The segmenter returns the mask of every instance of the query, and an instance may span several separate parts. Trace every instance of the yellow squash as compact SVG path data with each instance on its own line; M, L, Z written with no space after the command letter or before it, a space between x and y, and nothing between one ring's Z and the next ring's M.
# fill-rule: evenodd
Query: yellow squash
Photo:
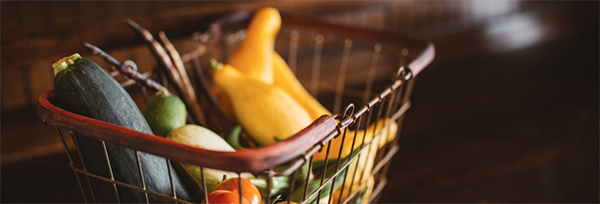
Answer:
M318 118L323 115L331 115L331 113L317 100L307 91L296 77L289 67L285 61L277 52L273 52L273 63L274 85L280 87L296 100L308 113L311 117L312 120L316 120Z
M339 188L331 195L332 199L332 203L342 203L355 191L360 187L360 184L354 184L356 185L348 186L344 186L343 191L342 193L342 188ZM373 177L371 177L367 182L365 186L359 190L358 195L357 193L349 203L358 203L356 202L351 202L354 200L358 197L361 197L362 200L361 200L360 204L365 204L369 201L370 197L371 196L375 186L375 181Z
M322 151L315 153L313 159L317 161L326 159L327 151L325 151L331 143L330 153L327 159L337 159L340 149L342 149L341 158L343 158L351 154L355 150L361 148L361 146L363 139L365 144L370 142L373 138L374 134L380 134L380 139L375 141L379 143L379 148L394 139L398 126L394 120L390 122L388 118L384 118L377 121L377 128L375 131L375 123L372 123L368 128L364 130L359 130L358 132L347 130L345 138L339 136L335 138L329 143L324 146ZM353 139L356 133L356 138L355 143L353 148L352 146ZM388 122L391 123L387 126L385 126ZM384 126L387 128L382 129ZM386 139L381 139L382 137Z
M211 130L201 126L193 124L189 124L180 127L169 132L166 138L181 143L199 148L217 151L231 152L236 150L228 144L225 140ZM183 163L176 163L179 165L190 175L195 183L199 188L203 189L203 180L207 187L206 192L210 192L221 182L224 177L228 178L239 177L237 173L208 168L204 168L203 175L200 167ZM248 179L255 178L251 173L242 173L241 176Z
M256 142L261 146L265 146L287 138L293 135L309 125L312 121L308 114L296 101L280 88L246 76L230 65L225 65L216 69L213 76L215 82L230 98L236 118L243 128L252 138Z
M348 186L353 185L358 185L363 182L370 178L372 170L374 166L375 159L378 149L378 145L371 144L366 147L369 151L364 151L360 156L360 157L353 161L348 167L347 176L348 174L348 179L345 180L344 185Z
M274 47L275 38L281 26L281 20L280 15L277 9L270 7L266 7L256 11L252 18L250 23L247 28L246 35L241 44L227 61L228 64L234 67L247 76L261 81L268 84L273 84L273 58L272 54ZM231 101L225 93L213 84L211 90L219 102L221 111L231 120L235 120L234 114L231 105Z
M307 111L313 121L323 115L331 115L331 113L316 100L302 85L291 70L285 61L278 53L274 51L274 44L276 36L281 26L281 18L277 9L270 7L266 7L256 11L247 29L247 33L239 48L235 51L227 63L237 69L242 73L247 76L279 87L289 94L298 103ZM226 97L218 96L219 100L223 102L223 112L227 113L230 106L228 105L229 101ZM214 90L218 95L219 90Z
M366 144L373 140L373 142L361 148L368 149L362 152L360 156L351 163L348 167L347 175L348 177L344 182L344 186L358 185L370 178L373 167L374 167L377 151L385 145L393 140L396 134L398 126L396 122L392 121L386 128L382 129L387 122L390 122L388 118L378 120L377 129L375 131L376 137L373 137L373 133L375 125L373 124L366 129L366 136L364 130L359 130L357 136L355 148L351 148L354 134L354 131L348 131L346 136L342 153L342 158L348 156L354 150L359 149L364 134ZM340 149L341 137L337 137L332 141L332 145L328 159L336 159ZM314 161L324 160L326 151L322 151L315 154Z
M279 12L277 9L270 7L266 7L257 10L247 28L246 35L238 49L233 54L226 63L234 67L247 76L251 78L257 79L267 84L273 84L273 72L272 53L274 49L275 38L281 26L281 20Z
M231 102L231 101L225 92L216 85L216 84L212 83L210 86L210 89L213 95L215 96L219 106L219 110L231 121L236 121L235 112L234 114Z

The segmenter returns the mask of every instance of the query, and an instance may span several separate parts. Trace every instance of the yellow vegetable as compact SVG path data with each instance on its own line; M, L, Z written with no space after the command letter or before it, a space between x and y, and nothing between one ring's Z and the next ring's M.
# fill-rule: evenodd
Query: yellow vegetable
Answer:
M368 151L364 151L360 156L360 157L353 161L348 167L348 171L347 173L348 179L345 180L344 185L348 186L353 185L358 185L365 181L369 178L373 168L378 148L378 145L372 144L364 148L368 148Z
M256 142L261 146L265 146L287 138L293 135L309 125L312 121L308 114L296 101L280 88L246 76L230 65L225 65L215 70L213 77L216 84L220 88L229 96L237 119L244 129L252 138Z
M274 85L280 87L296 100L308 113L313 121L324 115L331 115L331 113L318 101L306 90L296 77L289 67L285 61L277 52L273 52L273 63Z
M360 185L361 184L356 184L352 186L352 189L350 189L350 186L344 186L343 191L342 193L342 188L339 188L331 195L332 199L332 203L342 203L356 190L357 190ZM373 177L371 177L367 182L367 184L362 188L360 190L353 198L352 200L357 198L358 197L362 197L361 204L366 204L369 200L370 196L371 196L375 186L375 181ZM356 203L354 202L348 202L351 203Z
M274 44L276 36L281 26L281 20L280 15L277 9L270 7L266 7L256 11L252 18L250 23L247 28L246 35L241 44L228 60L227 63L237 69L246 76L256 79L268 84L273 84L273 58L272 53L274 49ZM211 88L213 93L217 98L220 104L221 111L231 120L235 120L234 114L232 109L231 102L227 95L217 87L213 86Z
M343 185L347 186L347 190L351 185L356 186L370 178L372 170L375 164L375 160L378 150L395 138L397 132L398 126L395 121L391 121L387 118L378 120L377 124L376 137L373 136L375 124L370 125L366 130L358 130L357 135L354 148L351 148L355 131L347 131L343 149L342 152L342 158L349 156L353 151L362 148L367 149L361 152L359 157L352 161L347 168L347 177L344 181ZM328 159L331 160L338 158L342 136L333 139ZM327 144L322 151L315 153L313 160L317 161L325 161ZM364 137L366 146L361 146L363 135ZM382 129L389 121L390 123ZM368 144L372 139L372 143ZM365 136L365 131L367 131Z
M236 150L228 144L225 140L211 130L201 126L192 124L188 124L180 127L168 133L166 137L168 139L185 144L199 148L217 151L231 152ZM206 192L210 192L214 188L222 181L223 177L230 178L238 177L237 173L208 168L204 168L204 174L200 173L202 172L199 166L191 165L183 163L176 163L179 165L190 175L198 187L202 189L203 187L202 178L205 181L207 188ZM242 173L241 176L248 179L255 178L251 173Z
M341 135L335 138L329 143L324 146L322 151L315 153L313 158L317 161L326 159L327 151L325 151L331 143L331 147L327 159L337 159L339 153L341 147L342 149L341 158L343 158L351 154L355 150L360 148L364 137L365 144L370 142L373 138L374 134L380 133L380 137L387 138L385 139L380 139L375 142L379 142L379 147L383 146L388 142L394 139L398 126L396 122L392 121L386 128L382 130L382 126L383 128L389 121L388 117L377 121L377 130L375 130L375 123L373 123L365 130L360 130L357 132L349 130L345 132L347 133L343 141ZM355 133L356 133L356 138L355 143L353 148L352 144ZM342 148L342 143L344 143Z
M279 12L277 9L270 7L266 7L256 11L246 31L246 35L239 48L235 51L226 64L233 66L245 75L251 78L257 79L267 84L273 84L273 71L272 54L274 47L275 38L281 26L281 20Z
M225 92L219 88L216 84L212 83L210 89L212 93L216 98L218 102L220 111L230 120L232 121L236 121L235 112L234 114L231 102L231 101Z
M281 26L281 18L277 9L270 7L266 7L256 11L247 29L246 36L239 47L232 55L227 63L237 69L245 75L251 78L257 79L267 84L273 84L281 88L286 92L307 111L313 121L323 115L331 115L331 113L324 107L311 95L306 90L298 80L285 61L279 54L274 51L274 44L276 36ZM227 113L230 106L230 99L219 95L219 90L213 90L218 95L219 101L223 101L223 112Z
M355 159L348 167L347 178L342 185L344 185L344 192L336 191L333 195L334 203L341 203L355 190L359 187L362 182L367 182L367 186L361 189L359 195L364 193L363 199L361 203L367 202L374 188L374 180L371 176L372 170L374 168L377 151L386 144L394 139L398 127L396 122L394 121L385 129L381 130L380 134L372 143L365 147L368 150L362 152L359 158ZM345 190L352 188L352 191ZM384 119L385 122L390 120ZM380 128L383 124L378 125Z

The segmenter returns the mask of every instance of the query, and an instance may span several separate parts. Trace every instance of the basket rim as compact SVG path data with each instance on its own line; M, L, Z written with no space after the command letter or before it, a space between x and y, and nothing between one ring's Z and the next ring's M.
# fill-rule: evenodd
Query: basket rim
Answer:
M51 101L55 96L53 89L39 96L36 105L38 115L46 124L63 128L74 133L101 140L117 145L160 156L176 161L204 167L240 173L247 172L258 174L275 166L292 160L331 133L337 133L335 120L333 116L323 115L308 126L293 136L283 141L267 146L249 149L244 149L230 152L224 151L217 151L199 148L167 139L159 136L138 131L77 114L63 109L54 105Z

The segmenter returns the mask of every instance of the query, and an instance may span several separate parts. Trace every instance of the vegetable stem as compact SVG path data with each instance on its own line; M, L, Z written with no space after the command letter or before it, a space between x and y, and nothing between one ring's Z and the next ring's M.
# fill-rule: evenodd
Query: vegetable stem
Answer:
M224 65L216 60L217 59L211 58L210 61L211 66L211 70L214 71L222 68L223 66Z
M78 53L74 53L73 55L66 57L62 58L54 63L53 62L52 66L54 70L54 75L56 75L62 71L67 69L69 65L73 65L76 60L81 58L81 57Z
M239 139L241 131L241 127L240 125L236 125L231 131L227 138L227 142L235 149L237 150L244 149L244 147L240 144Z
M182 87L187 92L188 96L191 100L193 102L197 103L197 97L191 83L184 64L179 53L171 42L167 37L164 31L159 31L159 37L172 61L175 68L180 77L181 81Z
M150 89L155 92L164 92L169 95L171 95L166 88L159 83L147 77L123 63L120 62L110 55L98 47L88 43L83 42L85 43L81 44L93 54L98 56L113 66L117 68L120 73L132 79Z
M209 127L207 121L201 108L195 98L191 98L188 92L191 87L187 87L183 83L179 74L171 58L167 53L164 47L158 42L154 38L150 32L136 23L132 19L127 19L127 24L139 35L144 39L149 48L161 65L160 67L164 68L170 77L169 78L174 85L175 89L186 105L190 114L189 114L194 121L202 126Z

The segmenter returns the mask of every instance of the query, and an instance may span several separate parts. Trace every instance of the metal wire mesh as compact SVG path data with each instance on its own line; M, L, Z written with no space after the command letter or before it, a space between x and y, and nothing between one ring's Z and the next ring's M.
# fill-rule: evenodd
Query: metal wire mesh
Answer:
M312 95L316 97L335 113L338 124L337 128L308 150L287 169L276 171L274 167L265 172L268 189L272 188L273 177L292 176L289 192L295 191L297 172L298 167L306 162L310 171L314 171L315 165L314 153L325 152L324 164L320 168L326 171L320 175L320 185L315 189L309 189L307 179L304 185L302 200L306 202L314 197L317 201L347 203L368 189L371 195L366 202L373 202L386 184L386 176L391 158L398 150L397 140L404 114L410 106L409 98L414 82L414 77L408 68L406 58L410 50L376 42L368 42L341 36L330 35L311 30L302 30L284 27L278 37L277 50L286 60L298 78ZM82 133L69 132L77 150L77 155L72 155L73 150L69 149L61 130L57 128L70 161L69 165L75 173L85 202L99 202L96 186L98 182L108 182L113 186L116 202L120 203L119 196L119 188L129 188L143 193L149 203L148 196L158 196L174 202L186 203L190 201L178 199L171 176L172 195L165 195L146 189L139 152L135 151L141 184L134 185L115 180L106 148L106 143L102 142L110 175L106 177L91 173L87 169L75 137ZM207 68L208 58L215 58L224 62L239 45L245 34L244 30L236 30L219 36L212 36L210 32L194 34L191 38L192 49L181 56L186 64L198 59ZM353 150L346 161L342 161L344 145ZM332 151L333 141L340 138L342 142L337 153ZM339 191L343 200L333 200L334 191ZM127 87L137 84L131 80L125 80L122 85ZM166 159L170 176L174 173L171 169L171 159ZM363 173L345 174L350 170L362 169ZM272 196L268 190L268 195L264 195L267 203L271 203ZM329 167L334 167L330 176L325 177ZM391 134L394 141L386 141L386 136ZM367 161L368 165L363 167L358 161ZM290 201L290 196L278 199ZM202 180L205 190L206 184L203 175ZM204 166L199 169L204 176ZM148 72L144 75L151 76L154 72ZM141 88L142 94L146 96L145 89ZM349 182L350 185L335 186ZM376 127L368 132L370 126ZM344 179L337 183L338 177ZM368 140L366 135L373 135ZM208 193L204 192L205 201ZM338 158L330 161L330 157Z

